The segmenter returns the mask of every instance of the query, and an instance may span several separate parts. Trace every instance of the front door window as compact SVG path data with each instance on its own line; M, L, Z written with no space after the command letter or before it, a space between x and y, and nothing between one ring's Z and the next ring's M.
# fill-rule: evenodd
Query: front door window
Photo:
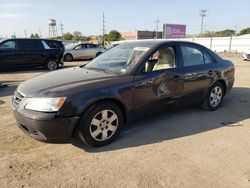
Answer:
M169 69L174 68L176 67L176 63L175 52L173 47L163 47L156 51L149 59L146 63L145 66L145 72L150 72L154 71L165 70Z

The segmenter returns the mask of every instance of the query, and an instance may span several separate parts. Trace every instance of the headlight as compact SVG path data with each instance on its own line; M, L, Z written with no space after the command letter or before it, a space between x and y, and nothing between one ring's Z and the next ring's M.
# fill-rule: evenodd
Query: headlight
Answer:
M66 97L63 97L59 98L32 98L28 99L28 103L26 104L25 109L34 110L34 111L49 112L57 112L61 107L65 101L66 99Z

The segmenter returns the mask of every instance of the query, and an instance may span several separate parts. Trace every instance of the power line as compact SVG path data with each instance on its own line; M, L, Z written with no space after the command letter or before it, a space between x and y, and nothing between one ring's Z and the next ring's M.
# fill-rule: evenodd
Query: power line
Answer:
M28 31L24 30L24 35L26 39L27 37L27 32Z
M156 23L156 27L155 38L158 39L158 33L160 20L159 20L157 16L157 20L153 23Z
M38 31L40 39L41 37L42 39L41 29L39 27Z
M206 9L202 9L204 10L201 10L200 17L201 15L201 34L203 34L203 32L204 28L203 30L204 24L204 18L206 15L207 10Z
M103 44L104 46L105 38L106 27L105 22L105 15L103 11L102 20L102 30L103 40Z
M109 22L112 22L122 24L139 25L137 24L148 24L146 25L151 24L153 23L150 21L147 22L143 21L142 22L134 20L132 21L131 22L130 18L122 18L114 17L116 18L110 17L109 18Z

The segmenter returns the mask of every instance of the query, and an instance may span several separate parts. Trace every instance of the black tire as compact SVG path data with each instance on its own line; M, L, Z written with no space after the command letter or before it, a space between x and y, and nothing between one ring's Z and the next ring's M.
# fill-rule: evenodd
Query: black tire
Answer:
M99 56L103 53L100 52L99 51L96 55L97 58Z
M81 141L90 146L99 147L97 146L102 146L106 145L110 143L115 139L116 139L122 129L124 123L124 119L123 114L120 108L116 105L112 103L108 102L102 102L93 105L81 116L78 125L77 134ZM108 126L106 125L108 124L104 125L100 122L104 121L101 112L106 110L108 111L107 120L109 120L108 117L110 112L112 115L110 118L114 115L112 113L114 112L117 118L114 121L110 122L111 126L116 127L116 130L113 132L106 127L107 128L101 127L104 126ZM107 133L106 134L109 138L106 139L108 140L100 140L103 138L105 130ZM100 119L97 126L91 123L95 120ZM91 135L95 134L95 131L100 133L96 134L95 138ZM114 126L112 125L117 124Z
M66 54L64 57L64 61L69 62L73 61L73 56L70 54Z
M219 82L216 82L216 83L212 85L212 86L209 90L204 101L201 105L201 107L205 109L210 111L214 111L218 109L220 106L223 100L224 96L225 89L223 85ZM218 90L219 89L221 90L221 94L216 94L216 96L214 97L212 97L212 92L214 95L215 90ZM221 99L216 100L212 100L215 98L217 97ZM218 102L215 102L216 101Z
M54 60L48 60L45 64L45 69L50 70L48 71L53 71L59 68L59 64Z

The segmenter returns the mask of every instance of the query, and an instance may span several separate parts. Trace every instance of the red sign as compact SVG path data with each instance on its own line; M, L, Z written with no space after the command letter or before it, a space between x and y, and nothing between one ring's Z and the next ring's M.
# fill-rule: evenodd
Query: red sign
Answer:
M185 38L186 36L186 25L182 25L170 24L164 24L163 27L163 37L166 39L170 39Z

